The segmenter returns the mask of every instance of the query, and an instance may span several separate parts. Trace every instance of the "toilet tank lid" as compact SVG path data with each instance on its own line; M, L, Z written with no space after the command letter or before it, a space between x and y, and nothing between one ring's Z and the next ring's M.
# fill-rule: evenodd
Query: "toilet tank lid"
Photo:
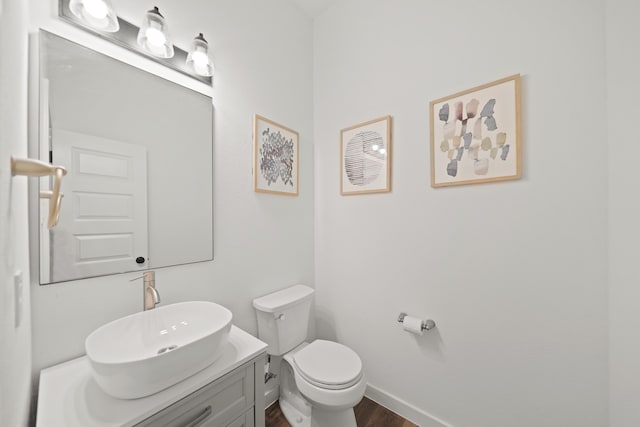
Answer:
M253 304L254 308L261 311L271 313L278 311L280 311L309 299L314 294L314 289L304 285L297 285L254 299Z

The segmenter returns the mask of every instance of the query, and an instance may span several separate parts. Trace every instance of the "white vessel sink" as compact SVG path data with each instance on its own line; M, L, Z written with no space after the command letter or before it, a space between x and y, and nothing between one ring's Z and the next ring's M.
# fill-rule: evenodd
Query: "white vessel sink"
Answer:
M90 364L93 377L97 383L107 394L120 399L133 399L150 395L171 386L203 369L216 361L223 352L227 344L233 314L223 306L211 302L193 301L168 305L130 315L101 326L88 336L85 342L85 348Z

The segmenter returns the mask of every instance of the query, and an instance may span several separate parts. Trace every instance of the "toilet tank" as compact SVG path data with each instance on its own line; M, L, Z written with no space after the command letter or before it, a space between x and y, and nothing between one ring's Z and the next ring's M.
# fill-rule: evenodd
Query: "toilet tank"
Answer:
M296 285L291 287L269 294L253 300L253 305L257 312L259 338L268 344L267 354L279 356L283 355L305 341L307 334L314 290L308 286Z

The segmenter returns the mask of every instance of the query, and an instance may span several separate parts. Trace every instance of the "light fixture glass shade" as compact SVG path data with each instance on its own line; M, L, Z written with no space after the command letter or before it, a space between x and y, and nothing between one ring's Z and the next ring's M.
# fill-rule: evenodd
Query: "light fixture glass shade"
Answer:
M75 16L91 27L98 30L108 32L117 32L119 29L118 19L110 0L69 0L69 9Z
M164 18L160 13L157 7L146 13L138 33L137 40L138 44L149 53L160 58L170 58L174 56L174 49L168 31L168 27Z
M194 38L191 48L187 57L186 64L197 74L201 76L210 77L214 75L214 65L208 53L208 43L201 32L199 35Z

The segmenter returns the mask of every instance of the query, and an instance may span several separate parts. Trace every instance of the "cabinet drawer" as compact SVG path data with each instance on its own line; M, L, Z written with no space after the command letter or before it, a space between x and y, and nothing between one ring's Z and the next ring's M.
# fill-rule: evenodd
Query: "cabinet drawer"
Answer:
M254 365L253 364L230 373L189 395L136 425L138 427L198 427L202 426L221 427L225 426L236 418L240 416L252 406L254 401Z
M254 427L254 409L252 408L244 414L236 419L225 427Z

